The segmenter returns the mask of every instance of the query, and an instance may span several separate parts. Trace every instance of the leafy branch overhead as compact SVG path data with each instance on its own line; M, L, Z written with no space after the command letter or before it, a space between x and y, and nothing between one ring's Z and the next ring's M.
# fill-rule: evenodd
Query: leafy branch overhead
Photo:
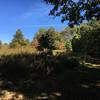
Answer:
M49 15L57 16L61 16L62 17L61 20L62 22L67 21L68 21L70 26L77 25L81 23L85 20L90 20L95 18L95 19L99 20L100 18L100 0L43 0L48 4L50 4L54 6L52 10L50 11Z

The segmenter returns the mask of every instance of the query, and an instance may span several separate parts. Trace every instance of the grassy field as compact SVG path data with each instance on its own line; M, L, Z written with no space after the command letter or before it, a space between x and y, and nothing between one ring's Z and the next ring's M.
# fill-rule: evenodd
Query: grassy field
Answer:
M21 48L11 48L7 46L2 46L2 48L0 48L0 56L5 55L19 54L24 53L29 53L29 54L37 52L35 51L37 50L33 47L29 46Z
M35 49L31 47L19 48L10 48L6 46L5 46L0 49L0 96L0 100L100 100L100 71L99 67L100 64L94 64L87 62L83 65L78 62L75 56L73 59L73 56L68 57L68 55L49 55L45 53L36 54L36 50Z

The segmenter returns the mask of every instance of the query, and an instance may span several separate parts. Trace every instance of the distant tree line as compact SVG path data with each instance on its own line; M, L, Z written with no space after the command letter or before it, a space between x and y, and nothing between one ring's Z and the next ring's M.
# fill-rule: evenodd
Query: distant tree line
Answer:
M61 32L58 32L53 28L52 27L47 30L43 29L38 30L40 31L38 32L37 33L33 40L33 43L38 50L47 50L45 49L50 50L57 50L55 49L61 50L66 49L66 42L68 41L65 41L63 35L59 33Z
M16 48L16 47L20 48L21 47L30 46L35 48L39 51L61 50L65 50L67 52L72 52L77 54L88 55L95 57L99 57L100 59L100 51L99 53L100 49L100 20L96 21L97 20L93 20L88 23L81 24L80 26L76 26L72 28L68 27L64 29L64 30L60 32L56 31L53 27L51 27L48 29L40 28L38 32L37 31L32 41L30 43L29 40L25 38L21 30L19 29L18 29L13 37L12 41L9 43L9 47L12 48ZM2 41L0 41L0 48L1 48L3 44L2 45Z

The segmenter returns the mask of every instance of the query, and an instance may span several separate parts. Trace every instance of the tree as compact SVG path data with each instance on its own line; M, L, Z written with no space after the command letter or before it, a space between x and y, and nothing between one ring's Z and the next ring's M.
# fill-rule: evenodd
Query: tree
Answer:
M10 47L18 47L25 46L29 45L29 40L25 39L21 30L19 28L16 32L15 36L14 34L14 39L13 37L11 44L10 42Z
M48 49L48 50L54 50L54 49L64 49L65 48L65 43L63 38L62 35L56 31L56 32L54 28L49 28L45 33L40 35L39 37L35 38L36 41L38 41L36 42L38 44L38 47L37 47L40 50ZM37 42L38 42L38 43Z
M2 41L0 39L0 49L2 46Z
M63 22L67 20L68 21L70 26L73 26L75 24L77 25L81 23L85 20L90 20L94 18L98 20L100 19L100 0L43 0L48 4L50 4L54 6L52 10L50 11L49 15L57 16L61 16L62 17L61 21Z
M31 41L31 46L36 48L37 50L39 46L38 38L37 40L37 38L33 38L32 43Z
M91 21L90 23L81 25L79 28L80 29L78 33L77 32L72 40L72 44L73 52L78 53L79 53L92 56L92 57L96 57L100 58L100 51L99 53L100 49L100 21Z
M66 43L66 52L71 52L72 51L72 47L71 40L67 40Z
M38 38L43 34L45 34L47 30L43 28L40 28L38 32L37 31L34 38ZM34 39L33 38L33 40L34 40Z
M41 35L45 34L47 30L43 28L40 28L38 32L37 31L31 43L31 47L32 46L36 48L40 47L39 46L39 41L38 40L41 36Z

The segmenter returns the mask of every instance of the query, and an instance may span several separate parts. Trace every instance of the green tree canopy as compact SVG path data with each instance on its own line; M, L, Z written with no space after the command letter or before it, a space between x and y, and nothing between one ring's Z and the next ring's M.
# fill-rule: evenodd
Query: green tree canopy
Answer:
M51 27L52 28L50 28L43 33L45 34L40 34L39 37L35 38L35 41L38 41L36 43L38 42L38 47L37 48L41 50L46 49L52 50L57 49L64 49L65 45L65 42L61 34L55 30L55 29ZM38 40L36 40L36 39L37 39Z
M25 39L21 30L19 28L16 32L16 34L15 34L13 39L12 40L10 44L10 47L18 47L25 46L29 44L29 40Z
M2 46L2 41L0 39L0 49Z
M100 21L91 21L90 23L81 25L79 28L80 29L78 34L77 32L72 41L73 52L77 52L78 53L90 55L94 57L99 57L100 59L100 51L99 53L100 49Z
M52 10L50 11L50 15L59 16L63 17L62 18L61 21L63 22L67 20L68 21L70 26L73 26L75 24L79 24L83 22L85 20L90 20L94 18L98 19L96 20L100 19L100 0L43 0L48 4L50 4L54 6Z
M39 44L38 40L41 36L41 35L46 33L47 30L43 28L40 28L38 32L37 31L31 43L31 47L32 46L36 48L38 48Z
M34 38L39 38L41 35L46 33L46 29L42 28L40 28L38 32L37 31Z

